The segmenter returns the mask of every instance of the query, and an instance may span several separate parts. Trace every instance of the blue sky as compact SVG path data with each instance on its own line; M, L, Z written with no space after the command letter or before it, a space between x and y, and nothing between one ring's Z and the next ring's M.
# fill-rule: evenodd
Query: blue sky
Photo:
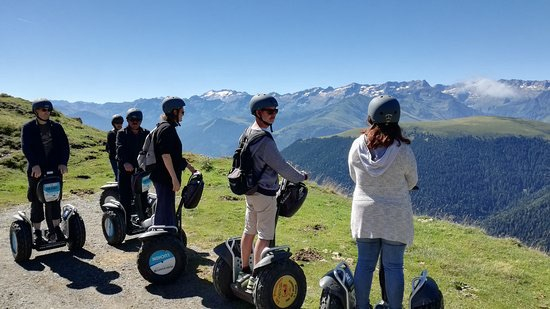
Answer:
M353 82L364 84L377 84L389 81L425 80L432 84L449 84L479 78L541 80L550 79L550 0L526 0L486 1L481 0L433 1L362 0L340 1L281 0L277 1L209 0L188 1L180 0L145 1L111 0L1 0L0 5L0 92L31 100L40 97L72 101L117 102L174 95L186 98L212 90L231 89L250 93L269 92L290 93L314 87L343 86Z

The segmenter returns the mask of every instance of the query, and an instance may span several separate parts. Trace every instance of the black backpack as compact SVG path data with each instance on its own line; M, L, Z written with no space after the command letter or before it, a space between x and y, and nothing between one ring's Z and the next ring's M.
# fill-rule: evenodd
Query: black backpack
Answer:
M257 187L257 183L267 167L267 165L265 165L259 175L255 175L253 169L253 163L252 154L249 149L249 146L257 142L265 136L267 136L272 139L273 138L269 132L262 130L254 130L247 128L241 136L239 142L239 146L234 152L232 167L228 175L228 179L230 188L233 193L239 195L256 193Z

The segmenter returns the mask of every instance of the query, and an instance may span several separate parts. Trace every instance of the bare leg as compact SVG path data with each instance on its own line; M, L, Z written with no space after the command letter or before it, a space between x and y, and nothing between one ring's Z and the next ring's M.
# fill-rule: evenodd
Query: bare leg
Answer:
M241 240L241 253L242 267L244 268L249 267L249 260L252 250L253 243L255 236L254 234L249 234L243 233Z
M254 258L254 263L256 266L258 262L259 263L262 251L267 247L269 246L270 240L258 239L258 240L255 245Z

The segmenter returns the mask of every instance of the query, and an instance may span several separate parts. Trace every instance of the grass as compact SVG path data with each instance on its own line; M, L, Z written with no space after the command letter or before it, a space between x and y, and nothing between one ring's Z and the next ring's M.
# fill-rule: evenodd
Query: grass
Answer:
M550 308L550 258L541 252L524 246L514 239L500 239L488 236L482 230L426 217L415 217L415 244L407 249L405 257L405 305L410 291L410 281L424 269L428 269L429 275L436 279L444 295L447 308ZM308 281L307 297L303 308L318 308L321 291L317 281L341 260L347 260L354 268L357 255L355 244L351 238L349 228L351 200L336 194L329 188L308 183L310 191L308 198L298 213L293 218L280 218L277 231L277 243L289 245L295 256L304 250L318 254L319 259L309 262L297 261L302 265ZM244 199L231 194L226 185L225 175L230 163L228 159L208 159L198 156L190 156L195 161L209 160L215 167L204 175L206 186L202 201L197 209L185 212L183 221L191 243L198 244L206 249L213 247L231 236L241 235L244 218ZM380 291L375 277L372 294L373 300L378 300Z
M537 250L525 247L515 239L498 239L486 235L482 230L424 217L415 217L415 243L405 251L405 306L410 292L410 281L424 269L428 269L429 275L436 279L445 297L446 308L550 308L550 257ZM321 291L318 284L319 279L341 260L347 260L354 269L357 254L355 245L351 238L349 229L351 201L346 197L336 194L337 190L328 186L320 186L308 181L309 193L308 198L298 213L293 218L280 218L277 231L277 243L289 245L295 257L305 251L316 254L319 258L311 261L297 261L302 266L308 281L307 294L303 308L318 308ZM229 237L241 235L244 222L244 198L231 194L225 178L231 162L228 158L209 158L198 155L184 154L193 164L203 172L206 186L200 205L194 210L185 211L183 221L190 244L209 250ZM64 179L64 193L89 194L97 192L100 186L112 179L107 153L102 150L106 133L82 125L76 120L54 113L53 119L62 123L68 135L71 146L71 158L69 162L69 172ZM24 170L24 159L18 146L20 125L32 118L29 102L15 98L0 96L0 207L25 203L27 185ZM379 299L380 290L375 276L372 294L373 301Z

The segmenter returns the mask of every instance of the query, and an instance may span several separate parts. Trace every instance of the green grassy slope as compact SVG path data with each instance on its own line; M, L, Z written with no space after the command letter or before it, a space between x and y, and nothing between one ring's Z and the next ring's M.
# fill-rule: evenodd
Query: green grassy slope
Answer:
M68 166L69 172L64 177L64 193L87 194L96 192L106 181L112 179L110 167L103 144L107 133L81 124L79 120L66 117L55 111L55 106L51 118L52 120L60 123L68 136L71 149L71 154ZM26 201L27 180L26 175L26 161L21 150L20 134L22 125L35 117L31 112L31 103L25 100L2 95L0 99L0 180L0 205L18 204Z
M410 281L424 269L428 269L430 275L436 279L444 294L447 308L550 308L550 258L539 251L529 249L512 239L498 239L488 236L479 230L425 217L415 218L415 244L407 249L405 260L405 294L410 294ZM349 232L350 210L351 200L337 194L330 188L308 183L311 191L301 210L294 217L280 219L277 233L277 243L290 246L294 256L301 256L305 252L314 259L310 261L297 260L303 266L308 282L307 295L304 308L318 308L321 291L317 281L343 258L355 266L356 249ZM184 212L183 222L190 244L209 250L229 237L241 235L244 215L244 199L231 194L227 186L226 175L231 162L226 158L214 159L187 154L193 165L203 172L206 185L201 203L196 209ZM81 194L96 192L104 182L111 179L107 156L102 150L102 143L106 133L83 126L78 121L55 114L54 119L63 123L73 149L69 167L69 173L65 179L65 192L70 191ZM32 117L28 111L31 103L19 99L0 97L0 160L2 181L0 185L0 206L25 203L26 181L17 136L20 125ZM375 281L372 294L373 301L379 299L380 291Z

